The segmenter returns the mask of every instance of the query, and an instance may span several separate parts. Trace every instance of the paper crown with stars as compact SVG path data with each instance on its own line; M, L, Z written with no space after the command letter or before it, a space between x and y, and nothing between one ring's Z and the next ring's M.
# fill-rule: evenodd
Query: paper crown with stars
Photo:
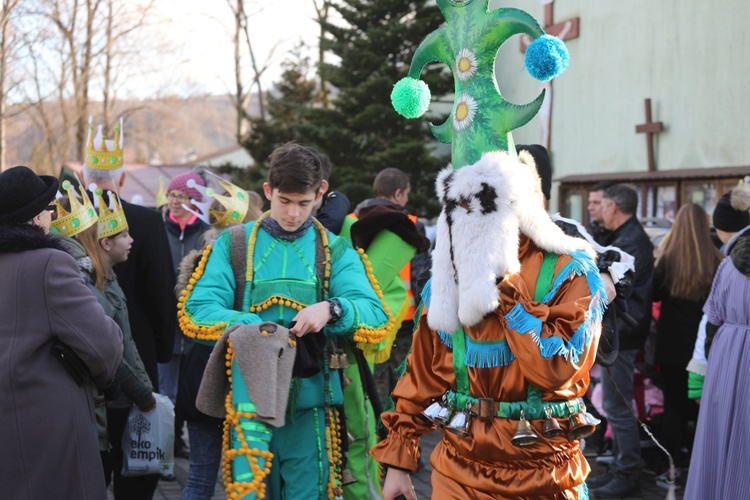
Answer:
M248 211L250 200L248 192L230 182L217 177L219 184L226 190L225 194L219 194L212 188L207 188L199 185L192 179L187 180L187 187L195 189L202 193L205 201L201 202L191 198L191 204L198 208L198 212L183 204L184 208L197 216L202 220L216 228L225 228L243 222ZM215 199L224 207L224 211L211 209ZM210 223L210 215L214 216L214 222Z
M164 176L159 176L159 188L155 195L156 208L160 208L168 204L167 193L165 185L165 180Z
M97 170L109 171L117 169L123 166L123 148L122 150L123 139L122 126L123 122L121 118L119 124L115 126L114 140L106 140L103 135L102 125L99 125L96 135L94 135L93 117L89 117L89 128L87 144L85 154L85 163L86 167Z
M50 225L50 231L72 237L78 234L92 226L97 222L98 218L96 211L92 203L83 187L79 185L79 189L82 200L79 199L71 182L66 180L63 183L62 187L67 193L70 205L70 210L66 210L60 202L62 195L58 193L58 198L54 201L57 208L57 218Z
M108 191L109 204L104 200L102 188L94 187L93 191L97 199L97 203L99 212L98 221L98 239L103 239L117 234L129 228L128 224L119 199L116 193Z

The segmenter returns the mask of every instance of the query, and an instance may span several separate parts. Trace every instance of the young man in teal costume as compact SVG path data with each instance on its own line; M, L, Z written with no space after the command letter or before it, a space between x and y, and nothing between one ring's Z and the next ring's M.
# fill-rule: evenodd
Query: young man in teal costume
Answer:
M291 143L275 149L270 158L270 171L264 190L272 209L257 221L246 225L247 240L244 299L241 311L234 309L236 283L232 255L232 241L228 232L222 235L198 267L198 278L181 301L181 325L186 334L205 341L216 341L223 331L233 325L250 325L270 321L287 328L299 338L322 330L328 339L341 337L361 342L379 342L384 336L390 320L383 308L360 256L347 242L324 229L310 214L321 194L323 181L321 157L311 148ZM339 422L336 411L329 411L343 404L343 397L339 374L328 366L327 352L318 360L321 371L312 377L293 379L290 387L286 423L281 427L267 427L271 437L267 448L273 455L269 485L273 498L328 498L341 496L341 452L336 437L342 438L340 427L329 433L325 427L336 428ZM233 404L240 407L242 378L233 376ZM263 489L239 489L241 499L262 496ZM263 481L262 473L254 468L256 484ZM262 472L264 454L257 458Z

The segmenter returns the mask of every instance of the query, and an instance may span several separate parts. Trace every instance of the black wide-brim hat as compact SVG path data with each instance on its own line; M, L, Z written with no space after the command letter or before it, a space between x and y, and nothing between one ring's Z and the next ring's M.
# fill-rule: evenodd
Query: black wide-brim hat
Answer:
M29 221L41 212L54 200L59 187L59 182L55 177L46 175L38 175L30 169L24 166L17 166L0 173L0 223L21 223Z

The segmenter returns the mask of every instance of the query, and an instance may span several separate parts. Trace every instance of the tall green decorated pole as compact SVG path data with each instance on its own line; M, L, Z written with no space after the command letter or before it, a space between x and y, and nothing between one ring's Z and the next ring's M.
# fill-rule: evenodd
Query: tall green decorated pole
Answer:
M569 61L568 51L562 41L545 33L534 18L522 10L510 8L489 11L489 0L437 0L437 4L447 21L447 25L431 33L419 46L413 58L409 74L395 85L391 97L393 105L397 112L407 118L417 118L426 112L430 103L430 92L428 87L419 77L424 67L430 62L443 62L449 66L454 75L455 95L452 112L446 121L439 125L429 124L434 135L440 142L452 143L452 163L454 169L476 163L485 152L504 151L515 152L511 131L529 122L539 110L544 98L544 90L530 103L519 105L506 101L500 93L495 74L495 59L502 44L514 35L525 33L533 39L526 52L525 65L531 76L541 81L550 80L564 71Z

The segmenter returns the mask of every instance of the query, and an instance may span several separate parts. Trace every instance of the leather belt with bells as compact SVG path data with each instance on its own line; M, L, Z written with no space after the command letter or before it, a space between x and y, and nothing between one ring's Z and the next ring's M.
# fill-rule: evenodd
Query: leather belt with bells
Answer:
M557 401L533 401L534 397L524 401L507 402L494 400L490 398L478 398L468 394L462 394L451 389L446 393L445 398L448 405L455 410L467 408L469 414L482 420L490 420L494 418L505 418L517 421L520 417L520 412L523 411L527 420L540 420L546 418L548 409L553 418L567 418L586 409L581 398ZM538 390L531 388L530 393L538 393Z
M481 420L490 420L494 418L505 418L516 420L520 418L520 411L523 410L528 420L538 420L546 418L546 413L537 415L529 408L525 407L524 402L511 403L509 402L499 402L489 398L476 398L476 403L471 404L469 411L470 415L478 417ZM574 399L567 401L547 401L543 402L543 411L550 410L552 418L567 418L581 411L585 408L581 399Z

